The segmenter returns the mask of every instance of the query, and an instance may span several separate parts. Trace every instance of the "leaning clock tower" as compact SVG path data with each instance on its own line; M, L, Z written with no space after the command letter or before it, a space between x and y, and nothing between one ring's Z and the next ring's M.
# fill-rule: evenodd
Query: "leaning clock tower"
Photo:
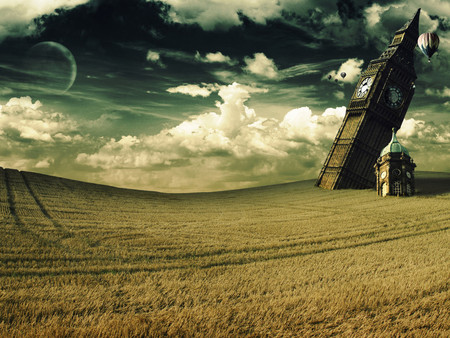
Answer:
M375 178L373 174L373 167L382 149L390 140L392 128L399 129L402 123L414 93L416 75L414 67L414 51L419 33L419 20L420 10L419 8L413 18L397 31L390 45L378 58L371 61L366 70L362 73L348 106L346 114L315 185L328 189L363 188L371 188L375 186Z

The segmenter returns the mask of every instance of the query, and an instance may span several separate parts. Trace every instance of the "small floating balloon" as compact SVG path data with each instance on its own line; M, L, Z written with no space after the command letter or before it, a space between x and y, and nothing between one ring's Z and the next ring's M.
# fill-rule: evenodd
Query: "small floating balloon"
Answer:
M345 72L341 72L340 74L342 78L345 78L347 74Z
M330 75L327 76L328 80L329 80L333 77Z
M338 79L336 77L335 82L338 82Z
M439 42L439 38L437 34L433 33L424 33L419 36L417 43L419 48L422 52L424 55L428 57L428 62L431 62L431 58L434 53L438 50Z

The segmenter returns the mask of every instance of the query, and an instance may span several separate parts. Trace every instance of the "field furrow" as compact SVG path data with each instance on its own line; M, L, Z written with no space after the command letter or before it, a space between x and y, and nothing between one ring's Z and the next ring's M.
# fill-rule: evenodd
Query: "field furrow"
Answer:
M314 187L312 181L224 192L189 194L169 194L122 189L0 168L0 336L101 336L107 334L113 336L381 336L387 333L398 336L446 336L450 331L449 299L450 261L450 193L441 189L434 196L427 186L427 175L431 175L433 185L440 186L450 183L449 175L418 174L418 190L426 192L410 198L380 198L371 190L350 190L328 191Z

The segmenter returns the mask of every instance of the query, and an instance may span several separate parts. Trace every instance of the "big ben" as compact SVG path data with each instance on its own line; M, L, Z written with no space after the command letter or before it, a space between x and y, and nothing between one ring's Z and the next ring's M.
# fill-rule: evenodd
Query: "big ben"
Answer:
M317 180L316 185L326 189L365 188L371 188L375 186L375 177L373 173L373 167L383 147L389 142L392 132L392 128L399 129L402 123L414 93L414 82L417 78L414 67L414 51L419 33L419 20L420 10L419 8L413 18L397 31L390 45L378 58L371 61L366 70L362 73L348 106L346 114Z

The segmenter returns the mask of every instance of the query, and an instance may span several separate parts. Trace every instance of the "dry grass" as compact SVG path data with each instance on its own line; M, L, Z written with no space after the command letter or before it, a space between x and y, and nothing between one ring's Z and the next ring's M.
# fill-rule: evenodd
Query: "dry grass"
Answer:
M374 191L328 191L313 187L312 181L228 192L193 194L165 194L119 189L0 168L0 336L12 337L35 336L233 336L237 335L260 336L446 336L450 335L449 264L450 174L430 174L418 179L419 194L411 198L378 198Z

